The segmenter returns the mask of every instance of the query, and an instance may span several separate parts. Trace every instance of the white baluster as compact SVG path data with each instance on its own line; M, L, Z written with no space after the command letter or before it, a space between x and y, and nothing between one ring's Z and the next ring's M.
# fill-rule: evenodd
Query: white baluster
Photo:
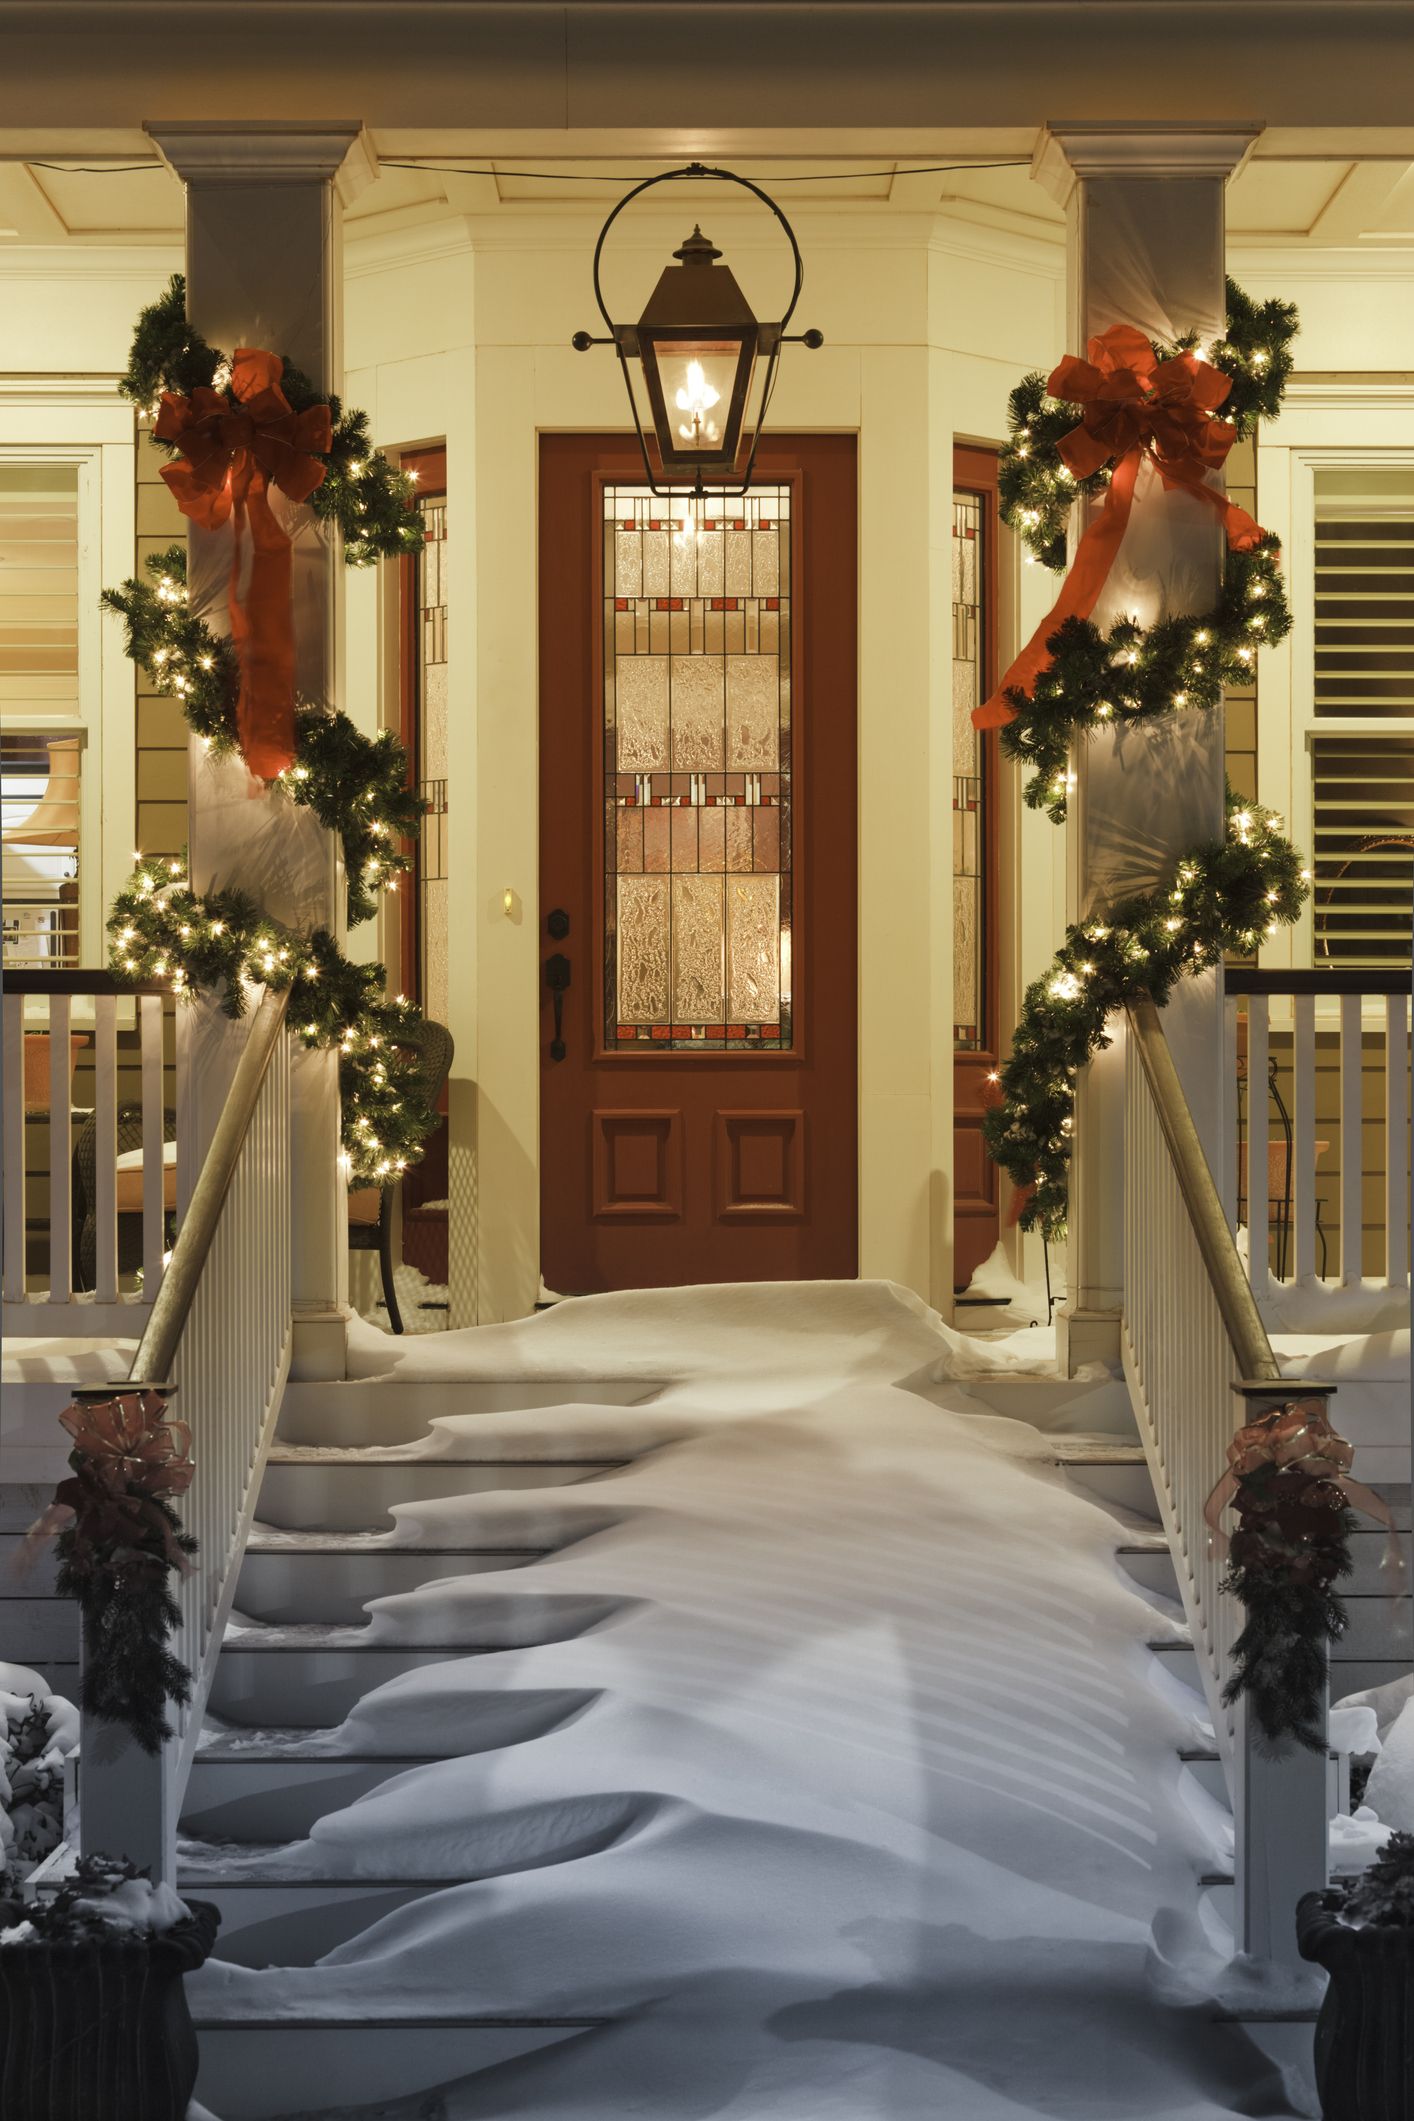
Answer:
M1298 1282L1315 1275L1315 1042L1314 995L1301 993L1293 999L1294 1049L1294 1093L1292 1171L1294 1242L1294 1277Z
M50 1063L49 1110L50 1138L49 1169L49 1302L68 1303L72 1295L72 1185L71 996L57 993L50 997L49 1012Z
M8 993L3 996L4 1096L3 1134L4 1142L4 1248L3 1295L6 1302L23 1303L26 1295L26 1102L24 1092L24 996Z
M163 1271L164 1201L163 1004L161 995L144 995L139 998L141 1057L141 1094L143 1137L143 1299L150 1304L156 1295Z
M1362 1031L1362 997L1357 993L1340 996L1339 1129L1340 1187L1340 1280L1345 1286L1358 1285L1362 1277L1363 1248Z
M1248 995L1247 1114L1247 1193L1249 1277L1255 1295L1259 1300L1268 1294L1270 1278L1269 1262L1270 1178L1269 1128L1269 1003L1267 995Z
M1409 1286L1409 1139L1408 1135L1409 1041L1406 1027L1409 1002L1405 993L1386 997L1385 1106L1385 1181L1386 1279L1390 1289L1403 1290Z
M102 994L95 999L95 1203L96 1255L95 1300L101 1305L118 1301L117 1226L116 1213L117 1091L116 997Z

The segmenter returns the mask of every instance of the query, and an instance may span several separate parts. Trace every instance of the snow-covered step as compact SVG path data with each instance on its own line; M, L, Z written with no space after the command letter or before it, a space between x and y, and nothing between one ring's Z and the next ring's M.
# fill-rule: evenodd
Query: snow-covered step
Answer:
M415 1589L438 1578L515 1570L546 1556L545 1546L392 1545L387 1534L264 1532L258 1529L248 1543L240 1571L236 1605L241 1612L266 1623L358 1623L370 1599Z
M622 1469L629 1460L623 1457L557 1457L546 1455L516 1459L483 1454L414 1456L399 1450L357 1449L318 1449L275 1445L270 1455L260 1489L259 1515L266 1524L297 1529L362 1530L379 1521L395 1504L509 1489L563 1487Z
M1024 1422L1044 1432L1074 1435L1082 1427L1087 1434L1108 1436L1120 1441L1137 1441L1132 1404L1126 1383L1119 1377L1102 1382L1045 1376L1019 1376L1002 1372L997 1375L966 1379L967 1394L998 1413Z
M287 1386L279 1417L278 1440L286 1444L355 1446L411 1442L425 1435L437 1419L456 1416L502 1416L573 1407L638 1407L654 1400L662 1386L639 1379L515 1379L466 1381L425 1379L410 1382L394 1379L295 1382Z
M183 1803L181 1830L186 1836L216 1841L269 1845L289 1842L307 1835L319 1817L357 1801L388 1779L439 1756L422 1753L401 1755L300 1753L284 1749L245 1747L235 1750L199 1749L193 1762Z
M1180 1594L1172 1551L1165 1536L1160 1531L1150 1534L1139 1534L1126 1539L1116 1550L1116 1557L1124 1571L1141 1588L1177 1601Z
M1110 1508L1121 1510L1135 1517L1158 1522L1159 1511L1142 1445L1121 1443L1115 1437L1103 1434L1056 1436L1055 1441L1057 1460L1073 1483Z
M614 2021L596 2018L376 2018L239 2022L194 2011L201 2056L196 2098L224 2121L268 2121L275 2116L324 2114L335 2108L355 2108L373 2121L379 2102L397 2100L406 2114L425 2096L427 2115L441 2110L438 2088Z
M1163 1659L1165 1672L1198 1695L1202 1693L1202 1681L1196 1652L1191 1642L1180 1637L1173 1639L1159 1639L1150 1641L1147 1646L1152 1654Z
M308 1966L395 1911L464 1879L335 1879L297 1882L274 1877L237 1880L178 1866L177 1888L182 1895L216 1904L222 1917L214 1955L229 1964L253 1967Z
M500 1610L488 1606L478 1618L468 1620L468 1632L444 1640L404 1643L373 1639L368 1629L327 1627L316 1624L252 1629L227 1635L217 1663L210 1696L211 1712L223 1720L245 1725L317 1728L340 1723L366 1693L407 1672L537 1643L569 1640L608 1619L622 1607L615 1600L568 1597L562 1600L540 1598L519 1609L507 1602Z

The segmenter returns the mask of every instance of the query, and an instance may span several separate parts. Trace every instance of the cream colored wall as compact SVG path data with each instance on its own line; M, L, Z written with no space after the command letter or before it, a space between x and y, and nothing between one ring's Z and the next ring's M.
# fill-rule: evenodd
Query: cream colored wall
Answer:
M808 286L799 319L825 331L821 353L793 352L784 365L771 419L775 429L858 432L860 451L860 1267L947 1305L951 1290L951 452L954 436L993 442L1003 434L1006 394L1024 370L1058 352L1061 258L1044 247L987 235L893 212L800 218ZM350 247L345 351L350 398L369 407L377 441L389 447L446 434L454 559L449 622L454 736L452 844L454 1072L453 1317L486 1321L524 1313L538 1290L539 958L537 871L536 465L541 431L626 430L623 389L611 355L573 353L571 332L594 321L588 266L598 215L554 213L472 219L468 251L448 232L411 237L422 255L400 256L397 237ZM373 584L350 585L345 701L362 721L374 722L392 612ZM725 214L711 225L761 313L780 303L781 251L751 220ZM1038 892L1018 893L1012 960L1053 948L1055 833L1027 814L1018 845L1039 851L1046 881ZM627 307L682 234L677 219L645 214L615 264Z

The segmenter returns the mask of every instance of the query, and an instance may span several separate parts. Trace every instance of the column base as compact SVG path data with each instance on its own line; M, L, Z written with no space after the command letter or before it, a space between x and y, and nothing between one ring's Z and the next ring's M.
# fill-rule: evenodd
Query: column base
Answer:
M291 1382L343 1380L347 1373L347 1313L339 1307L296 1306L294 1311L291 1359L289 1378Z
M1072 1378L1085 1365L1098 1362L1115 1371L1121 1367L1120 1311L1116 1309L1071 1308L1063 1304L1056 1311L1057 1363L1061 1374Z

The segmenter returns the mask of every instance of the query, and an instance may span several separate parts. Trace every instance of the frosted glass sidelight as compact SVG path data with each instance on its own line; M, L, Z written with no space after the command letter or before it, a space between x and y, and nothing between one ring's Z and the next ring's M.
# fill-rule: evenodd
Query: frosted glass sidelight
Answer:
M983 504L980 494L959 491L953 495L952 577L954 1042L956 1051L977 1051L985 1044L984 941L985 902L983 854L985 746L983 735L970 725L972 706L985 695L982 590L985 569Z
M789 967L792 925L789 488L765 486L746 494L657 497L643 487L606 488L603 519L604 925L604 1044L610 1051L659 1050L712 1053L790 1048L792 1041Z

